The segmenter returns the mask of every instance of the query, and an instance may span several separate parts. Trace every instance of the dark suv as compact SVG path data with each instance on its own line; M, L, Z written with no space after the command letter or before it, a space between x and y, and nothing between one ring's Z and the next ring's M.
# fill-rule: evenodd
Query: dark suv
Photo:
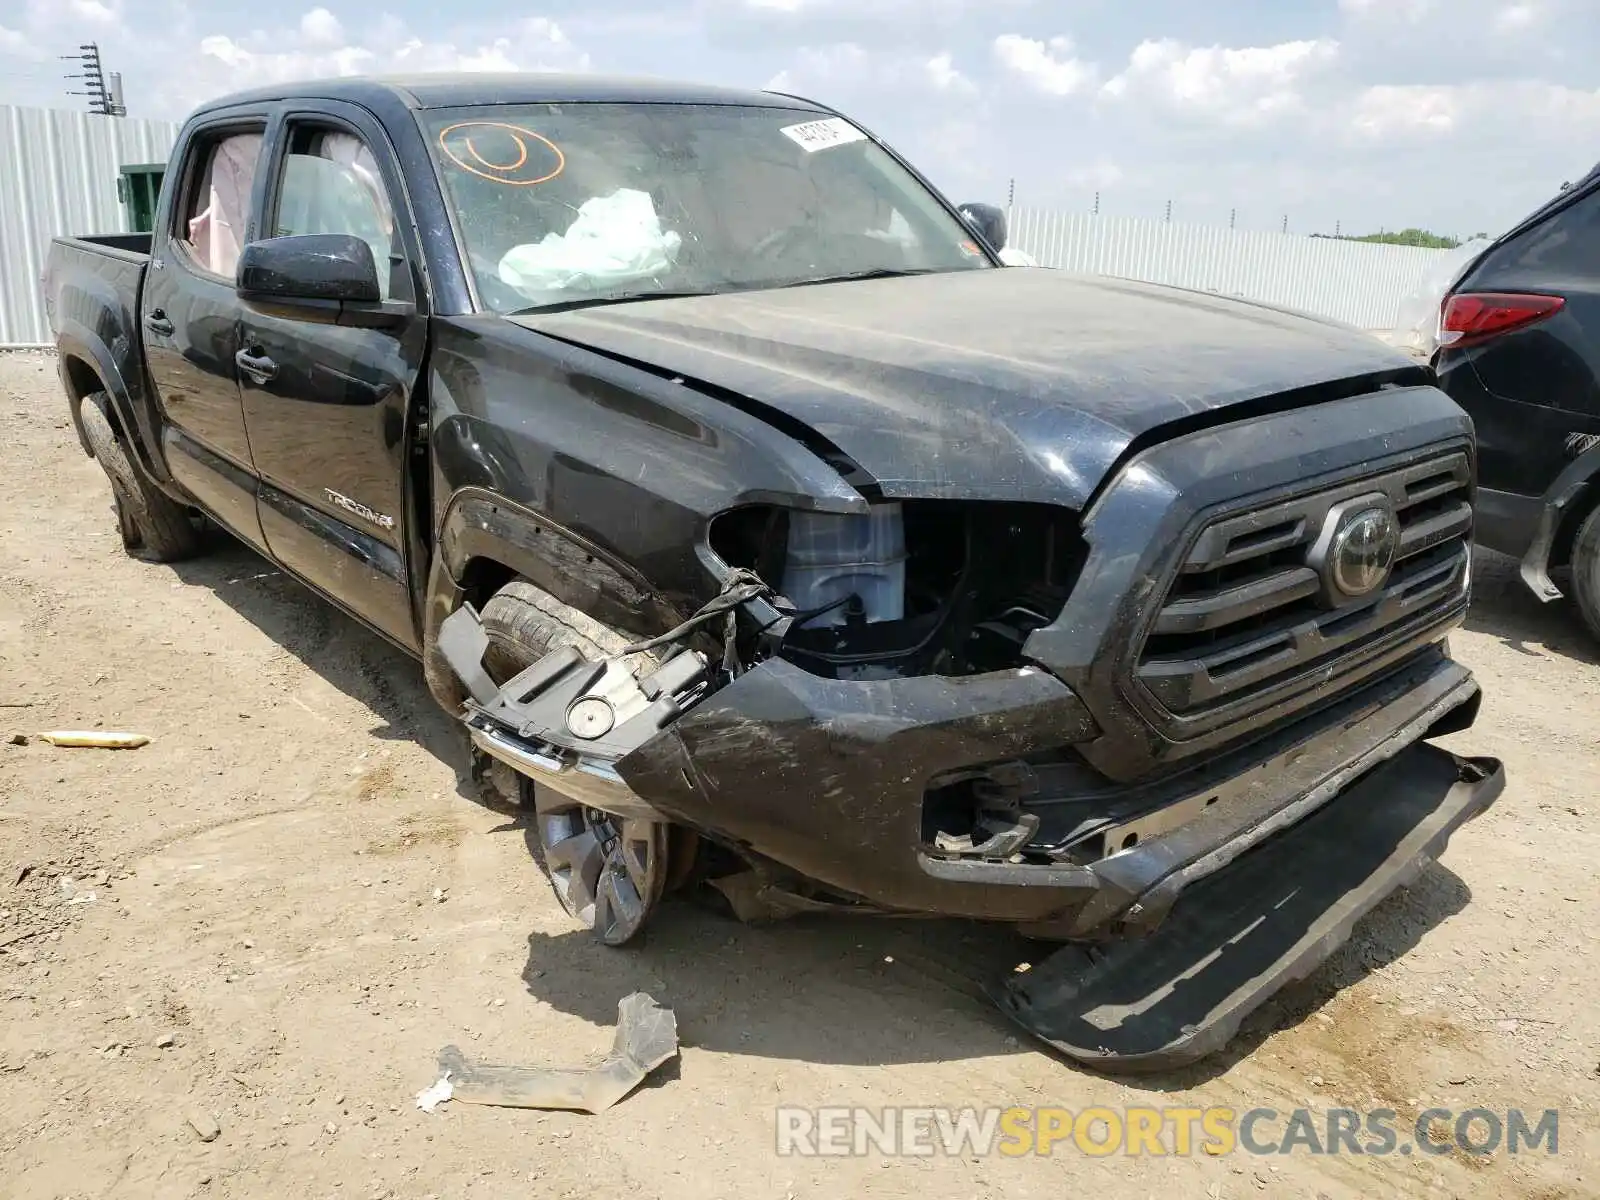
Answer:
M1472 416L1479 439L1480 488L1477 499L1477 537L1481 544L1522 559L1522 578L1544 601L1561 597L1548 572L1570 564L1576 604L1590 630L1600 638L1600 170L1599 166L1493 243L1448 290L1440 312L1440 346L1433 361L1445 390Z

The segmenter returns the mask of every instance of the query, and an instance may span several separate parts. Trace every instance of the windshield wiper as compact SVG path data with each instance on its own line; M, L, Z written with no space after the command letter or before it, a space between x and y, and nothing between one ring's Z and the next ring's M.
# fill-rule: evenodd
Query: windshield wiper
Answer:
M628 292L575 298L513 310L503 314L510 317L564 311L646 300L683 298L713 295L718 293L709 289Z
M803 279L783 285L785 287L796 287L839 282L910 276L937 273L937 269L933 268L899 269L891 268L875 268Z

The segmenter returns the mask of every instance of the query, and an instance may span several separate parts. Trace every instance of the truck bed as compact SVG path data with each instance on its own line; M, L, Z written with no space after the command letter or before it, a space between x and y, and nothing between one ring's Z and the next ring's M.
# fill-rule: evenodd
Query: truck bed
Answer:
M152 250L153 233L116 233L55 238L54 243L86 249L96 253L110 253L120 258L148 259Z
M153 241L151 234L112 234L81 237L58 237L51 242L41 283L49 323L55 334L69 393L75 396L92 389L72 384L70 362L93 363L99 379L121 379L125 394L111 398L120 421L135 421L134 408L144 397L141 341L138 322L139 299ZM82 427L79 407L70 406L75 428L86 453L90 452Z

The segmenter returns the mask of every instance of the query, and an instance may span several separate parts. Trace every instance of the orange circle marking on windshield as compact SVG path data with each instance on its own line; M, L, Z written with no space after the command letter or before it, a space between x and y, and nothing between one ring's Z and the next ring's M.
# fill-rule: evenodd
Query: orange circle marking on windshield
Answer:
M467 137L463 140L472 157L489 169L500 171L513 171L519 169L526 163L528 156L527 147L525 143L519 139L514 139L518 152L518 156L515 161L508 164L501 164L492 162L477 149L471 138Z
M442 129L438 135L439 146L446 156L458 167L479 177L508 186L531 186L545 182L561 174L565 166L565 156L559 147L549 139L531 130L504 122L484 121L469 121L454 124ZM517 145L519 155L514 162L507 164L491 162L478 151L470 137L462 138L467 153L475 162L461 156L447 143L451 135L465 129L494 129L508 134ZM529 142L525 139L532 139L547 148L555 157L555 168L535 179L508 179L505 174L521 169L529 160Z

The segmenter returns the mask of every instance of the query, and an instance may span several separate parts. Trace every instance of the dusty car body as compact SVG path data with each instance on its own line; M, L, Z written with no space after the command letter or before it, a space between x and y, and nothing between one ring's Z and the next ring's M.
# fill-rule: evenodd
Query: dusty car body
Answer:
M1442 388L1472 416L1481 451L1483 485L1478 494L1477 513L1482 545L1522 560L1521 577L1538 598L1548 602L1564 595L1550 576L1557 568L1570 568L1572 600L1593 637L1600 638L1600 170L1599 166L1563 190L1473 257L1445 293L1437 317L1439 345L1432 358Z
M532 811L557 896L605 941L628 941L670 889L708 877L745 912L837 911L956 916L998 922L1067 945L994 993L1024 1028L1077 1059L1132 1068L1169 1066L1213 1051L1260 1000L1325 958L1363 914L1427 863L1504 785L1498 762L1452 756L1428 740L1472 725L1480 690L1445 644L1469 602L1475 455L1471 424L1424 367L1352 329L1259 305L1123 281L1001 266L994 223L966 219L879 140L833 111L795 96L533 75L305 84L219 100L184 127L150 247L66 239L53 248L48 288L74 420L111 477L130 548L189 544L149 515L199 509L422 661L431 690ZM260 129L234 276L195 261L187 200L209 140ZM330 128L364 143L371 169L353 175L319 161ZM616 221L630 229L572 274L578 223ZM538 648L505 668L507 595ZM283 194L303 186L313 220L285 229ZM339 227L362 194L381 204L356 234Z

